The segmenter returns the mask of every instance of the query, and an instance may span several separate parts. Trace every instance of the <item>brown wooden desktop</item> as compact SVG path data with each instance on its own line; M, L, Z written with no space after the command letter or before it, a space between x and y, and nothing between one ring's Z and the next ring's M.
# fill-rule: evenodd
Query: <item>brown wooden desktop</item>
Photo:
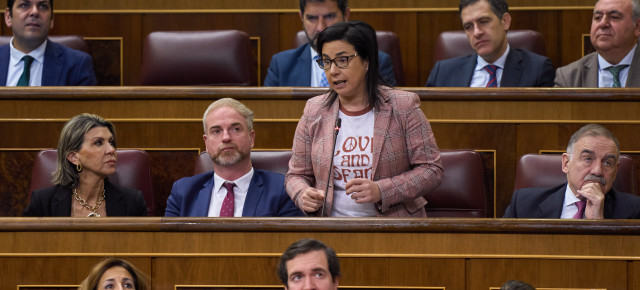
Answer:
M338 251L343 267L342 287L350 289L368 289L377 286L387 289L484 289L498 287L508 279L521 279L540 287L602 288L640 290L640 237L640 224L636 221L585 221L470 219L435 219L407 220L385 219L320 220L290 219L167 219L161 218L121 219L74 219L0 218L0 285L15 289L43 289L39 285L76 285L86 276L91 266L106 256L117 256L130 260L152 277L153 289L182 289L212 287L234 289L268 289L280 287L274 271L279 255L293 241L305 237L322 239ZM322 89L298 88L125 87L95 88L5 88L0 91L0 153L2 164L0 175L1 216L19 216L26 203L33 157L40 148L55 148L60 130L70 116L85 112L98 113L116 124L120 148L139 148L151 151L157 200L164 201L174 179L193 174L193 164L203 146L201 115L208 104L221 97L236 97L256 112L256 149L288 149L306 99L322 93ZM570 135L583 124L593 122L603 124L616 134L625 153L632 155L639 153L640 135L640 91L636 89L500 89L491 90L406 88L421 95L423 112L429 117L440 149L475 149L488 155L489 168L495 189L492 202L495 216L502 216L511 195L517 158L523 154L564 149Z
M559 288L640 289L640 221L592 221L488 219L404 219L363 218L351 219L321 218L312 219L300 218L103 218L99 219L75 218L0 218L0 283L3 289L34 289L35 285L75 285L84 278L93 264L108 256L120 257L132 262L151 278L152 289L265 289L282 287L275 273L279 257L289 244L301 238L314 238L322 240L335 249L340 257L343 275L339 286L350 289L487 289L498 286L510 279L524 280L538 287Z

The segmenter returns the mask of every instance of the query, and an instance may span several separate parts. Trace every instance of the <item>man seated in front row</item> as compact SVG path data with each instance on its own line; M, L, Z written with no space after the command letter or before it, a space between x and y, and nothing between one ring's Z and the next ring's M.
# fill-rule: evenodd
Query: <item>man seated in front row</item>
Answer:
M300 216L304 215L295 205L289 197L284 188L284 175L263 170L253 169L250 157L250 152L254 145L255 133L253 129L253 112L241 103L233 99L225 98L214 102L209 106L203 117L204 131L203 136L207 152L213 160L213 171L181 179L175 182L168 199L165 216L170 217L178 216L207 217L242 217L261 216L265 217Z
M590 124L581 128L571 136L566 152L562 156L562 169L567 175L568 182L553 188L526 188L515 191L511 203L505 213L504 218L558 218L569 219L573 218L582 219L633 219L640 218L640 197L626 193L620 192L612 188L619 164L619 145L617 140L611 132L602 126L594 124Z
M278 275L286 290L308 289L323 290L338 290L339 278L341 277L339 260L334 250L326 246L323 242L313 239L301 239L288 247L281 257L277 271Z
M555 73L552 62L548 58L528 51L510 47L507 38L507 31L510 27L511 19L506 0L461 0L459 6L459 13L462 20L462 25L471 46L476 53L464 56L438 61L434 66L428 78L426 87L552 87Z

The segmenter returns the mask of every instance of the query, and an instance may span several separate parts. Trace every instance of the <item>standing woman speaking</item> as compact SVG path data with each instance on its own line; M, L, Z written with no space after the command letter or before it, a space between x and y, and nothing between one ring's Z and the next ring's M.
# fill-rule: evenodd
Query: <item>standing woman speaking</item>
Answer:
M375 30L366 23L357 20L334 24L320 33L317 40L318 54L322 57L316 62L325 72L330 88L327 94L314 97L307 102L295 133L289 169L285 180L286 190L296 205L309 215L344 217L368 217L379 216L402 217L426 217L425 206L427 202L424 196L440 184L443 174L439 151L429 123L421 110L419 97L414 93L392 89L384 84L379 74L378 48ZM336 137L336 126L338 117L341 121L341 127Z

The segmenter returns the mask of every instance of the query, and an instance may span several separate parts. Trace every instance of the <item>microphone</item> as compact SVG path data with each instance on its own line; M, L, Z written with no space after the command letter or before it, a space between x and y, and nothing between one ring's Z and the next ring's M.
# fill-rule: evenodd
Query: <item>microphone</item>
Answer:
M334 154L337 141L337 136L341 127L341 119L337 117L334 129L333 148L331 152L331 156L329 170L329 174L327 180L327 184L325 190L325 195L323 201L323 203L320 209L321 212L320 217L323 217L324 213L324 209L326 204L327 193L328 195L329 184L331 180L331 176L333 173L333 166Z

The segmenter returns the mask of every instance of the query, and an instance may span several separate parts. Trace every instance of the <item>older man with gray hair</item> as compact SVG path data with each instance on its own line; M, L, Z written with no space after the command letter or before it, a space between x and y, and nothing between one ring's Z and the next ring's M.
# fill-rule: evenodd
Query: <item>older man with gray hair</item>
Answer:
M640 87L640 48L637 43L640 35L640 5L639 0L598 0L595 5L593 13L590 35L591 42L596 51L566 66L557 69L555 81L555 87Z
M640 197L615 190L613 186L619 164L619 143L613 134L605 128L596 124L587 124L571 136L566 152L562 156L562 171L567 174L568 182L552 188L524 188L514 192L511 203L505 213L504 218L523 218L624 219L635 219L640 218Z

